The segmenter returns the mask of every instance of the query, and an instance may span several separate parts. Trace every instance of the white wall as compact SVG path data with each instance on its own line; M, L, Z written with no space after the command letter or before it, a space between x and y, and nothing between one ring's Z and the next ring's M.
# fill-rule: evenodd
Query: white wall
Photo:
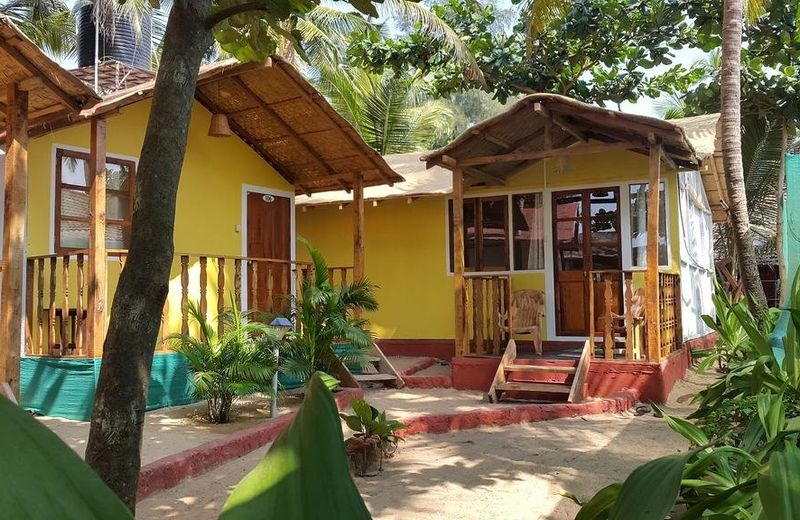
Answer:
M710 330L700 317L704 314L715 315L712 299L713 291L714 267L712 221L700 174L696 172L681 172L679 176L679 210L682 310L683 339L688 340L708 334Z

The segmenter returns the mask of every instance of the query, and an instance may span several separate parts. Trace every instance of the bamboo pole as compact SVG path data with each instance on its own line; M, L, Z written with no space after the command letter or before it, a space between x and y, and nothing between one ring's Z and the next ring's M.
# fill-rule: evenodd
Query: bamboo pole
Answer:
M647 266L645 283L646 307L647 341L648 360L657 362L661 360L660 343L659 310L659 284L658 280L659 260L658 250L659 230L660 165L663 145L651 135L649 152L649 190L647 198Z
M354 280L358 280L363 279L365 272L364 229L364 209L363 186L363 177L359 174L355 174L352 186L354 207L353 212L353 276Z
M24 292L23 288L26 252L25 248L28 175L28 93L20 90L16 83L8 87L6 98L6 121L5 196L3 237L2 300L0 304L0 333L2 337L0 344L0 386L7 383L14 396L19 396L19 364L23 335L22 318L25 314L24 309Z
M105 238L106 218L106 184L107 180L106 163L106 120L102 118L92 118L91 127L90 157L89 161L92 174L89 199L90 220L88 262L88 293L87 318L88 324L87 353L89 357L101 355L105 334L107 305L107 254Z
M467 355L468 350L468 336L466 332L465 307L466 298L465 287L464 228L463 205L463 170L457 167L452 170L453 194L453 231L454 263L453 267L454 281L455 325L455 352L457 356Z

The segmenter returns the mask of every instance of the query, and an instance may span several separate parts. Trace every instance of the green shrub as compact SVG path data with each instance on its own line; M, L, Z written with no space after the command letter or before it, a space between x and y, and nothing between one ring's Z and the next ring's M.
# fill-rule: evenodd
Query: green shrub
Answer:
M213 423L225 423L229 421L231 408L237 397L258 392L272 392L272 378L277 366L271 348L278 339L277 332L266 324L252 320L238 309L235 301L232 297L232 307L223 313L223 333L219 336L196 302L189 302L188 309L191 323L197 326L199 335L185 334L176 334L169 337L172 349L186 358L193 374L192 380L196 397L207 400L207 419Z

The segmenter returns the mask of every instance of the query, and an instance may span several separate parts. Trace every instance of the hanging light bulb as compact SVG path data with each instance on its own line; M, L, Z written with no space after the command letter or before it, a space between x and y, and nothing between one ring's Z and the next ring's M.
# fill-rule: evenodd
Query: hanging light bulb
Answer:
M208 134L211 137L230 137L232 134L227 115L223 113L214 113L212 116Z

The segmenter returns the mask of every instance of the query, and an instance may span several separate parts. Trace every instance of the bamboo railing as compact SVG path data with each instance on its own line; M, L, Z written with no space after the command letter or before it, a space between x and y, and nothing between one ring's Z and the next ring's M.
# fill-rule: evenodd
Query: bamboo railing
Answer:
M166 351L170 346L163 340L171 334L188 332L193 328L188 313L188 302L196 301L202 313L214 321L218 332L223 331L222 311L231 305L232 297L243 310L255 310L270 315L290 316L292 309L291 294L299 295L304 278L313 274L311 263L265 258L188 253L177 253L173 263L168 296L162 314L157 350ZM84 357L89 356L88 313L89 260L86 251L78 251L68 255L42 255L28 257L26 284L26 355ZM109 294L106 301L112 302L117 279L127 261L127 251L109 249ZM329 278L334 285L352 281L354 269L350 266L329 267Z
M658 277L659 293L658 305L659 313L660 343L660 353L662 358L666 357L673 352L680 349L682 345L681 298L680 276L674 273L660 272Z
M482 274L478 276L466 276L465 281L466 293L465 310L467 333L469 340L469 351L459 355L499 355L505 347L504 342L506 338L500 316L506 314L510 306L510 279L508 275L490 275Z

